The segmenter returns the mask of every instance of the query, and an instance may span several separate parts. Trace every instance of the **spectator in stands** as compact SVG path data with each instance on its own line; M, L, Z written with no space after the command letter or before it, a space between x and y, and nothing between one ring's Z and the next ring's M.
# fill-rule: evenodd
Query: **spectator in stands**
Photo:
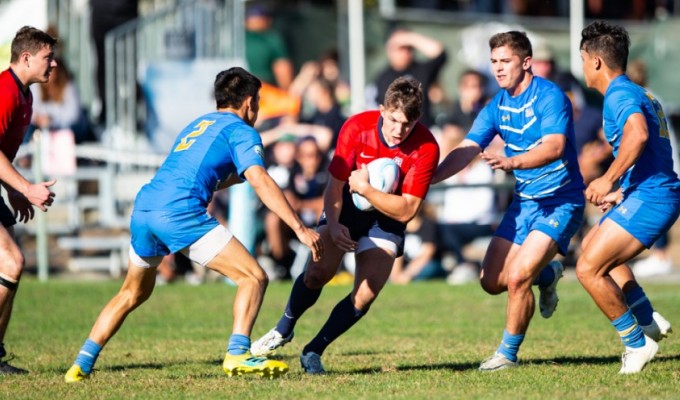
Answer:
M463 186L471 184L478 185L492 184L494 175L490 167L477 158L458 174L446 180L445 184L458 186L444 190L442 207L439 212L438 224L439 242L441 252L450 252L456 260L456 266L447 280L454 285L478 279L478 267L465 257L463 248L479 237L490 236L493 232L492 222L495 215L495 195L493 189L481 187L469 188ZM471 127L476 117L487 101L485 90L486 86L486 76L474 70L466 70L460 76L458 83L459 98L454 101L452 109L443 119L441 135L439 139L441 154L445 156L461 142Z
M69 129L73 131L76 143L94 140L89 124L87 114L81 104L76 86L64 61L57 58L57 66L53 71L48 82L38 85L33 85L31 89L34 101L33 108L32 125L37 128L50 130Z
M666 231L654 244L649 256L638 261L633 266L633 272L636 277L643 277L667 274L671 272L673 267L669 249L670 234ZM643 60L638 59L629 61L626 73L633 82L645 88L648 86L648 82L647 67ZM672 151L673 163L673 168L676 174L680 174L680 166L678 150L678 144L676 135L669 119L667 119L668 129Z
M325 157L313 136L307 136L299 139L295 144L294 164L288 171L288 180L283 188L286 197L293 208L306 226L311 227L315 226L323 209L323 195L328 179L328 175L324 161ZM265 232L271 251L271 255L276 267L277 273L281 273L281 277L289 278L289 268L296 256L290 246L290 241L293 237L293 233L275 213L267 212L265 216Z
M293 80L294 72L293 64L289 57L287 47L281 33L274 29L271 11L263 5L255 5L247 8L245 24L246 31L245 42L246 60L252 73L265 83L272 85L284 90L288 89Z
M107 63L105 56L105 38L108 33L115 28L137 18L138 12L139 0L90 0L91 14L91 21L90 28L95 47L96 55L96 81L101 108L99 115L97 117L99 123L105 123L107 94L106 91L106 72L105 68ZM114 60L107 60L111 62Z
M376 100L378 104L384 104L384 95L389 85L397 78L403 76L410 76L421 82L423 91L425 95L423 105L423 115L420 122L426 126L432 126L434 121L431 109L431 103L428 94L430 88L437 79L439 73L448 58L443 44L439 41L419 33L400 28L392 32L386 44L386 52L389 65L379 73L376 82L377 96ZM416 60L415 55L416 49L428 59L423 62Z
M406 226L403 256L395 259L390 277L390 281L396 284L406 284L415 281L445 277L447 273L442 267L437 244L437 228L433 217L434 211L425 203L419 212Z

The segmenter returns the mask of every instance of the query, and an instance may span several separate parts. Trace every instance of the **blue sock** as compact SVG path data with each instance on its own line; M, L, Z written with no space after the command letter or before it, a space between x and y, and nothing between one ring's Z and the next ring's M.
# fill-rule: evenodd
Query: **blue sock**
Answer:
M6 351L4 347L4 343L0 342L0 360L6 356Z
M625 346L635 348L643 347L646 343L643 331L639 326L634 317L631 310L627 310L623 315L613 321L612 324L617 330L622 341Z
M238 334L232 334L229 340L227 352L231 355L241 355L246 353L250 349L251 341L249 337L244 335Z
M535 279L533 283L534 285L538 285L540 287L546 287L551 284L552 284L555 278L555 273L552 267L548 264L547 266L542 269L540 273Z
M640 325L644 326L652 324L653 319L653 313L654 311L651 303L641 287L638 286L624 294L627 304Z
M499 347L498 346L497 352L501 354L511 361L516 363L517 359L517 354L522 343L525 337L525 334L520 334L514 335L510 334L507 330L504 330L503 339Z
M322 355L326 348L331 343L350 328L364 316L367 311L362 311L355 308L351 300L350 294L336 305L323 327L312 341L303 348L302 354L306 354L311 351L317 354Z
M75 361L76 365L80 366L81 370L86 374L90 374L97 359L103 347L91 340L87 339L81 349Z
M321 289L310 289L305 286L304 281L304 274L301 274L294 283L285 311L283 315L277 324L276 329L284 338L290 335L293 331L297 321L307 309L309 309L318 299L321 293Z

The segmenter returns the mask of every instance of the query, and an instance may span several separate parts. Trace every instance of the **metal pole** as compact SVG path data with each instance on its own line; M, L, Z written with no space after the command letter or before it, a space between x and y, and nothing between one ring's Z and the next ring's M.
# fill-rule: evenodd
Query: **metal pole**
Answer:
M364 25L363 4L362 0L348 0L349 43L350 65L350 81L351 103L351 110L352 114L363 111L365 107L365 82Z
M570 0L570 19L569 23L570 27L570 65L571 73L576 77L582 78L582 62L580 58L580 52L579 48L581 36L581 32L584 26L584 0Z
M48 268L49 270L48 257L47 228L46 216L44 212L38 210L36 213L36 251L38 274L39 281L44 282L48 281ZM42 151L41 138L48 134L46 131L36 130L33 136L35 145L34 148L32 165L34 178L34 182L43 182L42 163Z

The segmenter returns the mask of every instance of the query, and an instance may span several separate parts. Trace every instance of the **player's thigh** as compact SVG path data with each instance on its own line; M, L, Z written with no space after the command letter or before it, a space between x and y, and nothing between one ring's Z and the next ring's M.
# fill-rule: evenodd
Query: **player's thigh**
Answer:
M375 298L385 285L389 278L396 254L392 249L387 249L379 247L375 247L364 251L356 255L356 259L355 282L353 291L354 297L361 296L365 301L369 301Z
M249 251L245 247L245 246L228 231L226 227L220 225L183 251L181 252L193 261L205 266L219 273L228 277L238 283L240 279L249 278L253 278L259 281L266 281L266 274Z
M526 238L513 257L508 260L508 275L509 279L527 279L535 277L557 253L559 246L555 239L544 232L539 230L532 230Z
M646 246L612 219L606 218L599 226L589 239L581 254L577 263L577 272L582 273L604 275L612 268L628 261L644 250Z
M481 277L483 285L487 285L494 286L498 285L502 287L506 286L507 278L507 265L515 256L521 246L505 238L497 236L493 236L489 245L482 263Z
M327 225L321 225L318 229L324 249L324 255L321 260L315 262L310 258L305 271L305 281L313 286L323 285L331 279L335 275L340 264L346 252L336 246L332 239Z

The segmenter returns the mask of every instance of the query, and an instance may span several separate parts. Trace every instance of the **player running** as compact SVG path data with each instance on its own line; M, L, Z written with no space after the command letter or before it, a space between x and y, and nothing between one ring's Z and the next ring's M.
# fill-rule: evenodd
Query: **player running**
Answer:
M566 254L571 237L576 233L582 221L585 203L583 194L584 184L579 170L574 139L572 106L565 94L552 82L533 75L531 71L532 45L524 32L512 31L493 35L490 41L492 71L501 89L479 114L466 138L442 162L433 181L439 182L459 172L479 154L492 168L514 173L516 180L514 197L492 239L482 264L481 283L484 290L494 295L507 291L506 323L502 341L495 353L480 364L481 371L493 371L519 365L517 356L535 309L535 300L531 284L539 285L539 306L543 318L550 318L556 308L558 300L556 286L563 273L563 266L557 261L551 261L557 253ZM482 152L498 134L505 141L505 155Z
M433 136L426 127L417 122L421 115L423 95L420 83L412 78L398 78L387 89L384 104L376 111L363 112L350 118L342 128L334 156L329 167L331 178L325 194L325 210L318 227L326 252L323 260L309 262L305 271L294 283L285 311L275 328L253 343L251 351L255 356L267 355L292 340L296 322L318 299L324 285L333 278L345 253L355 251L356 269L353 291L335 306L326 322L316 336L304 346L300 358L302 368L309 374L326 373L320 359L327 347L365 315L387 281L395 258L402 254L405 226L418 212L426 195L439 158L439 148ZM392 158L400 168L399 186L394 194L383 193L369 185L366 164L382 156ZM350 192L362 194L375 208L372 212L362 212L354 206Z
M149 298L154 288L157 267L165 255L181 252L192 260L231 278L238 287L233 307L234 321L223 366L226 375L255 374L274 378L289 370L284 362L253 356L249 351L251 330L259 311L268 280L266 274L242 244L206 210L214 191L247 180L265 205L291 227L301 242L311 248L314 261L319 261L323 253L323 246L318 233L306 227L289 205L280 189L265 171L261 138L253 126L258 116L260 80L241 68L235 67L218 73L213 87L218 111L201 116L191 123L179 135L170 154L151 181L141 189L136 199L131 220L132 235L128 273L121 290L103 309L72 366L65 375L65 382L80 381L90 376L94 364L103 347L122 325L127 315Z
M671 330L670 323L654 311L651 304L625 263L650 246L674 224L680 213L680 182L674 170L667 122L661 105L649 92L634 83L625 75L631 38L624 28L597 20L583 30L580 46L585 84L604 95L603 127L606 138L612 146L615 159L603 176L591 182L586 190L586 199L608 213L588 234L582 243L583 251L577 263L577 276L584 287L618 332L625 347L620 374L638 373L654 357L658 349L658 342ZM619 188L613 186L618 182Z

